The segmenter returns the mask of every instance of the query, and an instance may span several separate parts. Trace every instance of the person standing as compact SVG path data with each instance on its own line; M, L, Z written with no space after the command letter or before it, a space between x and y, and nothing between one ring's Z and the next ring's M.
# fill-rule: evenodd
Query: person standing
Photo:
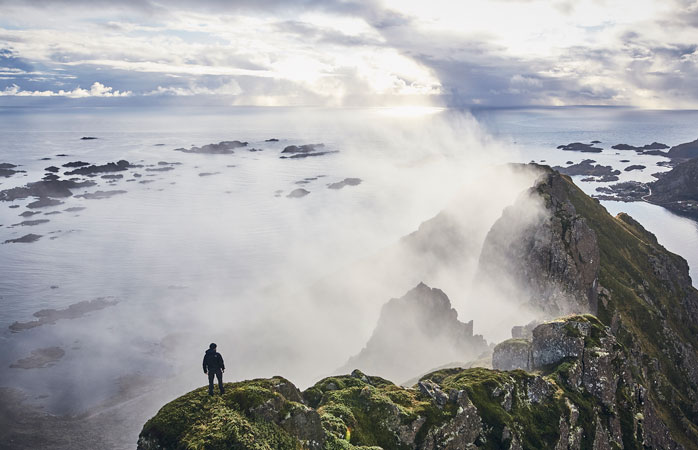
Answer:
M203 362L203 370L205 374L208 374L209 384L209 395L213 396L214 386L214 376L217 377L220 394L224 394L224 387L222 379L222 375L225 370L225 367L223 359L220 353L216 351L217 346L215 343L211 343L208 350L206 350Z

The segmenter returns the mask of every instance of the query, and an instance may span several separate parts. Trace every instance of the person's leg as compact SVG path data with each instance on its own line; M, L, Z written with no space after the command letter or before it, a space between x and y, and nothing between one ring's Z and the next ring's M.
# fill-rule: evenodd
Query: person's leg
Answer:
M221 370L219 370L216 372L216 376L218 380L219 390L221 395L224 394L224 387L222 379L222 375L223 375Z
M214 382L214 371L210 370L208 371L209 387L209 395L213 396Z

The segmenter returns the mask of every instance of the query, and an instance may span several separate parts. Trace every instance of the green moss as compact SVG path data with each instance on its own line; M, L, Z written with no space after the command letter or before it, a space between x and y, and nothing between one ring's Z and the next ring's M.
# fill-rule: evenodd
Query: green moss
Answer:
M157 441L163 448L176 449L204 449L208 450L229 449L247 449L251 450L276 449L300 449L299 441L273 423L255 420L245 415L243 404L247 407L257 405L260 400L272 396L273 392L263 393L258 379L247 383L226 383L227 392L224 397L218 396L209 397L207 388L201 388L191 392L165 405L157 414L145 424L142 433ZM265 385L273 386L274 380L264 380ZM250 395L250 399L244 399L245 392Z
M682 303L685 292L681 286L659 279L651 263L652 259L666 262L675 267L685 267L685 262L678 256L670 253L657 242L656 238L627 214L620 214L614 218L600 205L588 197L567 178L567 182L566 187L570 199L578 214L584 217L597 236L601 260L599 276L600 284L610 292L609 296L604 295L599 303L598 317L609 326L614 316L619 317L621 328L617 334L618 341L626 348L639 348L650 357L660 362L660 372L653 371L651 363L647 365L651 379L659 382L660 388L667 390L667 394L656 398L660 416L670 428L673 437L687 447L698 441L698 419L687 415L681 406L691 404L687 393L696 391L687 375L675 364L682 359L677 347L666 340L665 328L669 328L684 342L698 349L698 336L696 324L686 322L682 313L685 309ZM647 382L639 371L635 371L638 380Z

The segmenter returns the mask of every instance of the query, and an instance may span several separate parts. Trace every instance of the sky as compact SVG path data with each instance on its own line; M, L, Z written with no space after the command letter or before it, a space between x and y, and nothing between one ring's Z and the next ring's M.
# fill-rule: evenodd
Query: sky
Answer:
M698 109L698 0L426 0L323 0L200 0L196 1L110 0L0 0L0 105L26 104L41 105L93 102L117 105L167 104L338 107L373 106L505 107L587 105L628 106L651 109Z

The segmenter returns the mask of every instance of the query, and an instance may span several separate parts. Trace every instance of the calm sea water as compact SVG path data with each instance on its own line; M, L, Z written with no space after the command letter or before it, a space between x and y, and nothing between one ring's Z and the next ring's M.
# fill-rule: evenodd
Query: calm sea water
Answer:
M645 171L622 172L621 180L650 181L662 158L612 150L609 146L619 143L642 145L656 141L672 145L696 139L697 112L645 111L599 108L475 111L473 117L452 111L407 114L399 110L369 109L342 110L241 108L219 109L47 109L0 109L0 162L18 164L26 173L0 179L1 190L41 179L46 167L78 160L102 164L123 158L142 167L129 170L113 184L97 176L99 186L74 192L124 190L128 192L101 201L72 197L27 219L18 216L32 199L0 203L0 242L33 233L43 236L35 243L0 245L0 386L18 387L36 395L32 399L56 412L77 412L94 407L119 390L125 375L180 377L145 407L141 407L124 433L134 442L139 423L167 399L204 382L188 374L201 363L187 343L177 343L187 351L172 352L168 345L179 336L199 333L202 343L222 332L206 328L213 318L234 324L225 331L249 360L266 347L258 339L279 340L289 339L254 324L257 316L287 317L283 297L267 304L254 291L289 279L301 284L336 271L395 242L446 206L454 192L484 163L537 161L556 166L589 158L621 169L630 164L646 164ZM650 204L603 202L610 213L628 212L658 236L659 242L688 260L694 281L698 278L698 224ZM99 297L113 297L120 304L77 320L68 320L13 334L7 328L12 322L33 320L32 313L44 308L59 308ZM42 369L9 369L10 364L40 347L61 346L67 353L56 365ZM233 365L232 378L270 375L280 367L294 367L293 356L298 353L290 340L288 351L251 369ZM250 142L247 149L239 149L232 155L202 155L174 152L176 148L236 139ZM284 146L322 142L332 154L304 159L279 159ZM602 140L602 154L557 151L558 144ZM326 371L339 366L357 349L343 349L327 356ZM359 349L376 321L374 317L355 325ZM362 184L335 190L327 186L349 177L362 178ZM286 198L287 193L302 187L311 193L301 199ZM180 163L168 172L153 171L160 161ZM602 183L582 183L577 183L590 195ZM38 226L18 225L24 220L49 219ZM86 208L76 212L65 211L73 206ZM497 182L482 188L497 189ZM257 341L246 338L254 331Z

